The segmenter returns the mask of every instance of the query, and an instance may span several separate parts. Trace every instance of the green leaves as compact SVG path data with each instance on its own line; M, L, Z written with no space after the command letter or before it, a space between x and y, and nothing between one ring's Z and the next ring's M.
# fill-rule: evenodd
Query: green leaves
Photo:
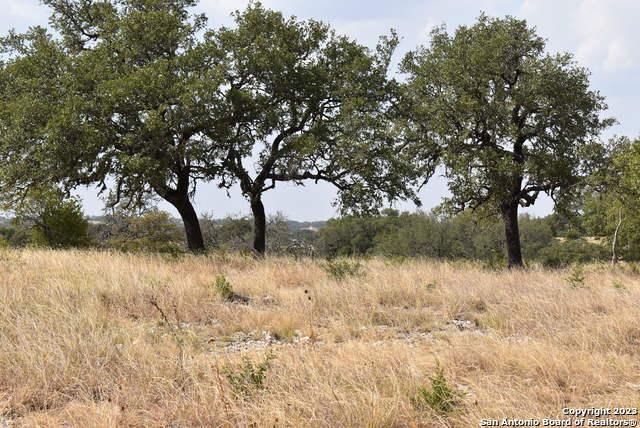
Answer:
M498 19L481 15L473 26L460 26L451 36L443 26L432 31L430 44L406 55L400 67L408 76L403 95L408 102L407 121L416 141L431 141L426 147L437 147L452 195L445 203L451 211L487 207L497 215L508 216L516 223L509 226L508 249L515 252L509 259L513 265L521 265L517 228L517 207L534 205L540 193L556 196L573 188L584 176L597 151L599 132L614 122L610 119L601 119L600 114L606 107L603 97L589 89L588 71L576 65L570 54L552 55L544 53L545 43L524 21L509 17Z
M207 107L216 104L216 92L209 96L198 79L215 76L216 61L204 56L205 51L198 49L197 35L204 28L205 18L188 10L197 3L192 0L45 0L53 10L51 23L61 38L53 38L45 30L36 28L23 35L12 34L2 42L9 59L2 67L2 98L0 102L0 158L8 164L0 172L0 189L5 199L20 199L24 191L49 182L58 183L67 189L86 184L99 184L104 191L109 183L114 183L118 197L136 200L151 192L156 192L183 212L195 217L188 198L195 188L196 180L214 178L218 167L218 141L203 145L203 134L213 123ZM194 235L199 235L197 219L188 221Z
M253 207L262 207L261 195L281 182L325 181L337 186L342 213L375 214L387 201L410 199L419 204L416 192L432 175L438 163L443 164L452 195L447 204L453 211L481 207L503 213L534 204L539 194L568 194L603 156L596 136L613 121L599 118L606 106L602 97L589 88L588 71L576 65L570 54L545 54L545 43L526 22L510 17L495 19L482 14L474 25L460 27L451 35L441 26L432 31L430 44L407 54L400 67L408 78L404 84L388 77L389 63L400 39L395 32L382 36L376 49L368 49L319 21L288 18L255 2L234 14L234 26L206 30L206 18L191 11L197 0L43 0L53 11L51 22L57 37L40 28L1 39L6 59L0 66L0 158L8 164L0 173L0 190L16 199L27 189L52 181L68 189L83 184L99 184L104 189L113 180L119 197L135 200L154 192L193 217L195 213L187 206L198 181L210 181L227 188L237 183Z
M638 243L640 243L640 217L638 213L640 194L639 182L640 178L640 142L621 137L612 139L609 143L606 152L597 152L593 157L598 159L592 161L591 173L588 182L581 188L582 194L574 198L575 210L580 213L580 224L590 236L604 237L611 245L614 261L619 257L625 259L638 258Z
M231 142L228 155L224 161L225 169L232 172L233 180L224 182L225 188L235 180L240 182L243 193L248 197L258 195L282 181L289 181L301 185L307 180L326 181L334 184L340 191L340 205L346 210L377 210L385 198L396 199L414 196L405 156L401 155L402 148L393 137L394 126L390 112L397 84L387 78L390 58L399 40L395 34L382 38L376 50L372 51L346 37L337 35L325 24L312 20L300 21L266 9L259 3L252 3L245 11L235 13L235 27L207 32L203 50L221 53L224 84L220 86L223 102L233 113L229 121L216 122L206 135L212 140L219 141L221 136ZM250 153L256 153L255 175L251 175L245 163ZM236 130L229 135L228 126ZM227 126L217 127L218 122Z
M574 65L571 55L548 55L544 53L544 42L525 22L513 18L495 19L482 15L472 27L461 26L452 37L442 28L434 29L430 46L408 54L402 64L402 70L409 75L406 91L412 102L412 120L425 129L424 137L436 140L442 149L446 174L452 181L453 202L461 208L506 200L526 205L537 192L553 193L559 187L574 185L581 164L580 151L612 121L599 119L598 114L606 107L601 96L589 90L588 71Z
M34 245L56 248L82 247L88 245L90 240L88 233L89 224L84 216L79 198L75 197L68 198L59 188L48 186L31 189L19 203L2 207L13 212L14 216L13 222L17 225L30 231L29 242Z

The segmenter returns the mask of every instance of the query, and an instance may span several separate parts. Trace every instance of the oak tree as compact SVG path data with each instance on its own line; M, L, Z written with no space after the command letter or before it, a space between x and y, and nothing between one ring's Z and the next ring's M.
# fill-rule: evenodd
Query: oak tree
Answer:
M326 24L312 20L301 21L264 8L259 2L235 14L235 27L221 28L206 35L204 45L210 52L223 52L224 100L232 114L229 120L228 149L222 163L224 170L221 186L226 187L238 183L251 208L254 221L254 249L258 254L265 251L266 217L262 196L282 181L302 185L307 181L323 181L333 184L339 191L339 205L343 211L374 212L388 199L415 198L413 170L403 148L394 137L391 111L397 87L396 82L387 78L390 60L398 41L395 35L383 37L375 50L371 50L344 36L338 35ZM220 121L214 121L210 141L221 137Z
M474 25L458 27L454 34L449 34L443 26L432 31L429 45L407 53L400 68L408 76L404 94L411 108L410 122L424 139L437 142L451 193L446 205L456 211L480 208L501 217L505 230L508 267L523 266L518 223L518 208L532 206L542 192L554 198L573 186L586 174L585 167L596 146L598 134L613 122L599 116L606 107L602 95L589 88L589 71L576 64L571 54L550 54L545 51L545 42L525 21L509 17L499 19L481 15Z
M204 145L203 129L210 129L208 116L201 114L203 105L212 102L210 94L198 93L198 83L206 76L208 82L215 80L216 68L197 49L197 35L204 28L205 18L190 12L197 0L43 0L53 11L51 22L59 37L54 37L40 27L22 35L11 34L3 44L12 56L4 68L6 84L3 88L0 154L6 166L0 177L0 186L19 196L16 190L33 186L46 181L60 182L68 189L81 185L98 184L103 192L109 187L115 187L116 202L123 198L132 201L142 200L149 193L157 194L176 208L184 223L189 249L199 251L205 249L198 219L190 199L198 180L207 178L202 165L214 158L211 144Z

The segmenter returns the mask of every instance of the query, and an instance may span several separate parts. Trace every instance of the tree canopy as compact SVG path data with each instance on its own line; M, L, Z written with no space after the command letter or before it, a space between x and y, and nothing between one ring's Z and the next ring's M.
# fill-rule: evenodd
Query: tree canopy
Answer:
M262 199L263 193L276 187L278 182L291 182L301 186L307 180L330 182L337 187L340 195L339 203L343 210L376 211L385 199L414 198L411 171L402 148L393 137L391 108L397 88L396 82L387 78L390 60L398 41L395 34L382 38L374 51L332 31L328 25L312 20L300 21L266 9L257 3L235 14L235 26L206 33L204 48L212 51L223 52L224 100L232 112L230 144L222 162L224 174L221 186L226 187L238 182L242 192L249 202L254 218L254 248L259 254L265 250L265 211ZM221 133L215 128L209 139L214 142Z
M415 128L420 130L424 140L433 140L437 142L452 196L446 201L447 207L457 210L481 208L502 217L504 221L509 267L522 266L518 226L518 207L532 206L541 192L556 198L576 185L585 174L590 160L602 152L597 137L613 120L600 118L600 114L606 107L603 97L589 88L589 72L575 63L571 54L550 54L545 52L545 41L524 21L509 17L499 19L481 15L476 23L470 26L460 26L452 36L441 26L431 33L430 44L407 54L400 69L408 75L405 93L410 106L410 118Z
M197 34L204 28L205 18L188 11L198 2L190 0L117 0L97 2L87 1L44 0L53 10L52 25L63 37L58 41L42 29L35 29L24 35L12 35L3 44L16 55L4 68L10 95L4 99L5 123L11 132L3 132L2 157L15 160L5 171L1 185L6 188L28 187L47 180L61 181L68 189L84 184L98 184L104 191L110 186L115 187L116 203L123 198L133 202L140 201L149 193L155 193L176 207L184 222L189 248L195 252L204 249L197 216L190 200L198 180L215 177L215 144L205 143L203 131L209 129L210 111L204 112L215 94L201 91L203 78L210 83L216 75L215 61L202 56L204 51L197 49ZM25 127L30 129L26 135L18 135Z
M122 0L94 1L43 0L53 9L52 26L62 37L53 37L45 29L37 28L23 35L11 35L2 45L14 56L3 68L2 87L11 88L2 104L7 132L3 132L0 156L12 162L0 178L0 187L16 190L52 180L69 189L81 185L98 184L102 191L113 185L117 200L141 201L150 192L158 195L176 207L184 222L189 248L196 252L205 248L199 223L191 202L198 180L216 182L225 189L237 182L250 203L255 221L254 249L261 254L265 247L265 215L261 195L283 180L303 185L304 180L328 181L340 189L340 205L346 210L376 211L384 199L415 198L411 184L413 168L408 166L401 146L394 143L390 110L398 84L387 78L390 59L398 40L395 34L383 38L375 51L334 33L328 25L315 21L298 21L253 3L235 14L235 27L206 30L206 18L191 12L196 0Z
M0 199L11 206L22 202L32 191L51 184L65 194L82 185L93 185L112 194L111 203L142 206L149 196L158 196L174 206L182 218L189 249L196 252L206 248L199 220L192 202L196 189L239 186L252 211L253 250L261 255L266 250L267 218L262 195L284 182L300 185L321 181L330 183L338 189L336 204L343 214L376 214L389 201L409 199L420 205L416 192L441 164L452 195L444 203L445 212L479 211L502 219L509 267L523 266L518 219L518 208L532 206L543 192L558 202L586 190L580 185L591 171L613 164L620 171L616 186L627 185L635 196L634 145L615 155L608 154L597 136L614 121L602 117L604 98L589 86L589 71L577 65L571 54L549 54L544 41L523 19L479 17L473 25L459 27L450 35L444 26L433 30L429 44L406 54L399 69L407 78L400 82L390 76L390 63L400 38L393 32L380 38L376 47L368 48L319 21L288 18L255 2L233 15L233 25L210 29L204 16L193 12L198 0L42 0L52 10L51 29L35 27L22 34L11 33L1 39L0 84ZM622 192L609 186L610 206L623 204Z
M601 165L589 178L574 208L584 231L595 237L602 237L611 245L611 257L612 263L616 263L621 256L627 259L637 257L640 253L638 246L640 242L640 218L638 214L640 206L640 144L638 140L632 141L625 137L619 137L611 140Z

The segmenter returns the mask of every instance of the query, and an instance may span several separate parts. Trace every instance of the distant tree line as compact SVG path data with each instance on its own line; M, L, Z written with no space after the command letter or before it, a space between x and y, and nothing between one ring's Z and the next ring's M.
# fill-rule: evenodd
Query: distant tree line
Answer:
M493 268L504 266L505 258L502 223L491 217L480 217L469 212L451 216L420 212L410 213L385 208L379 216L347 216L317 223L317 228L302 228L299 223L289 221L281 214L269 218L266 225L268 247L266 252L276 255L333 258L340 257L387 257L401 259L415 257L439 260L474 260ZM177 255L186 252L188 247L181 224L166 213L149 206L143 210L129 208L120 203L92 222L86 220L76 199L67 200L58 195L39 193L30 197L28 206L17 212L9 224L0 227L0 246L13 247L40 246L52 248L89 248L130 252L151 252ZM597 225L602 214L594 208L595 201L590 198L585 201L585 213L579 216L566 216L555 214L542 218L521 215L519 219L523 255L528 260L549 267L562 267L570 264L609 260L613 235L606 221L604 230ZM207 246L226 253L251 253L254 223L250 217L230 217L220 220L205 215L201 220L204 240ZM618 228L616 257L629 261L639 261L640 227Z
M325 228L320 230L317 243L318 253L328 257L353 256L418 257L441 260L469 260L480 261L491 267L505 266L505 238L501 223L491 218L479 218L468 213L445 217L430 213L399 213L393 210L387 210L380 216L367 218L357 217L347 217L330 220ZM523 255L529 260L550 267L562 267L570 264L605 260L610 255L603 243L590 237L585 238L568 220L556 214L539 219L524 214L519 219Z
M380 37L377 47L369 49L319 21L288 18L255 2L234 14L234 26L209 28L205 16L192 13L198 0L42 0L51 10L50 28L34 27L22 34L11 32L0 40L0 203L29 229L27 241L63 247L88 245L77 200L66 198L78 186L95 185L106 197L110 221L92 228L94 245L134 250L179 251L177 232L183 232L187 250L198 253L210 248L250 249L256 254L293 248L302 242L285 240L282 219L268 220L262 195L284 181L301 185L322 181L330 183L338 190L336 204L344 218L330 222L316 246L326 254L380 254L450 258L488 258L502 253L508 267L522 267L524 258L539 258L545 247L570 245L595 251L594 242L548 240L540 249L542 234L531 241L527 227L543 227L533 220L519 215L519 208L533 206L541 193L551 197L561 215L573 218L580 235L609 242L613 261L631 257L637 196L639 144L623 138L603 143L599 135L615 121L604 116L605 99L589 85L589 71L577 65L570 53L549 54L544 40L522 19L480 16L475 23L449 33L443 25L433 30L428 43L405 54L400 64L400 76L390 76L390 62L400 39L394 31ZM225 189L239 185L252 216L218 225L198 216L192 204L194 194L216 186ZM452 194L439 208L439 215L380 213L388 203L410 199L420 206L418 192L440 166ZM173 205L182 219L180 230L164 213L145 210L149 199L159 198ZM63 226L51 229L51 215L28 208L34 199L54 207L43 195L54 195L56 218L67 216ZM470 218L481 219L491 226L472 228ZM77 236L59 237L71 230L81 231ZM13 230L10 240L21 234Z
M188 250L182 223L171 217L169 213L157 209L153 199L148 199L139 204L133 204L125 200L115 204L108 203L103 216L87 218L84 214L78 198L68 198L54 187L30 193L12 212L13 217L4 219L4 224L0 223L0 247L42 247L58 249L79 248L88 248L129 252L150 252L180 254ZM200 219L205 244L210 248L226 252L252 253L252 247L254 222L249 216L215 219L209 214ZM312 256L316 254L314 243L316 239L315 232L301 228L304 223L292 222L281 213L268 218L266 223L267 249L270 254L304 256Z

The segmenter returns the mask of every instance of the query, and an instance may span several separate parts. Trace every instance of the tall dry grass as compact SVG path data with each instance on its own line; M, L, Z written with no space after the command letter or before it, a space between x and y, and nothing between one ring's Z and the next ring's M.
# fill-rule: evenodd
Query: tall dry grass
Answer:
M566 280L568 271L533 270L493 272L472 264L413 261L399 264L379 259L364 262L364 274L338 281L327 276L320 262L310 260L270 259L263 262L241 257L189 256L177 258L92 252L24 250L0 252L0 422L14 426L149 427L310 427L477 427L480 419L561 417L562 407L640 407L640 275L631 267L588 266L584 285L573 288ZM246 397L235 396L224 370L238 370L243 355L259 362L271 348L276 357L266 376L265 389ZM429 389L429 377L435 373L440 366L451 388L465 392L458 406L448 414L413 407L411 400L421 386ZM224 275L238 293L253 298L250 306L225 302L212 285L217 275ZM275 341L270 347L258 340L266 331Z

